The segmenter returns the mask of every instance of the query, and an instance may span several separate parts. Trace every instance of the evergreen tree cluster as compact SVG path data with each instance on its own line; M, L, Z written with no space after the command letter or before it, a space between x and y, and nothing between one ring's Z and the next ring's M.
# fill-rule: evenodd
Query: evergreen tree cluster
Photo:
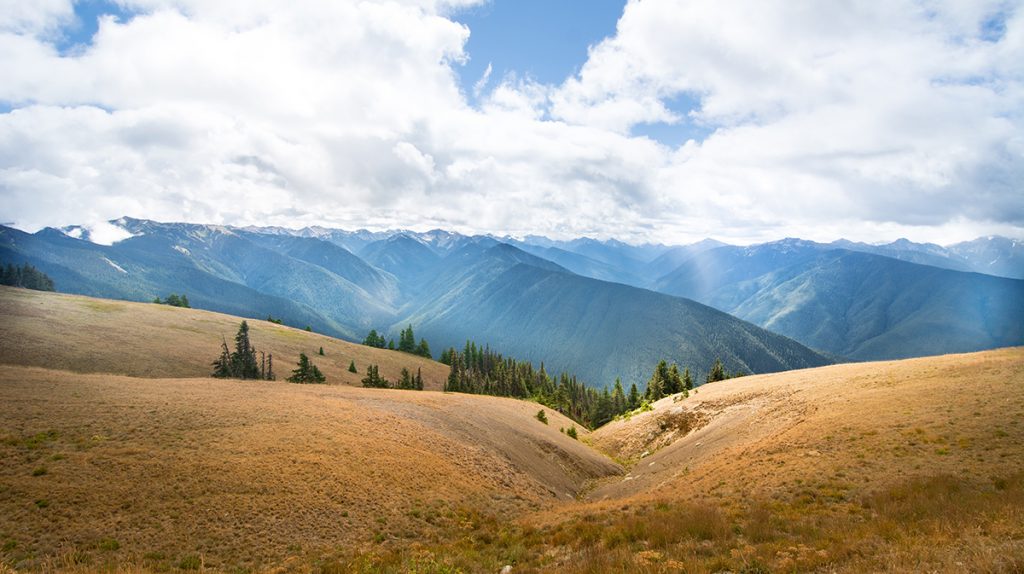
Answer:
M372 388L390 388L390 382L379 375L379 370L377 365L369 365L367 368L367 375L361 380L363 387Z
M19 287L35 290L44 291L55 291L54 283L51 278L31 265L27 263L21 266L17 266L10 264L0 268L0 285Z
M692 390L695 384L693 376L688 366L681 371L677 364L669 364L663 360L656 365L642 395L634 382L627 393L621 381L617 378L611 389L605 387L599 390L587 386L565 372L554 378L547 374L542 363L539 370L535 370L531 363L503 356L486 346L479 346L468 340L462 351L452 348L443 350L439 360L450 367L449 376L444 388L445 392L458 392L512 397L534 401L554 409L588 428L596 428L623 414L666 396ZM717 358L714 366L708 375L707 382L739 376L743 373L729 374Z
M414 376L407 368L403 368L399 380L393 383L379 375L379 370L377 365L369 365L367 368L367 375L362 380L363 386L369 388L389 388L405 390L423 390L423 382L420 368Z
M362 343L364 345L379 348L386 348L392 350L396 350L428 358L432 358L432 356L429 345L426 340L421 338L417 344L412 326L410 325L401 331L397 347L393 339L388 340L374 329L372 329Z
M314 365L304 353L300 353L298 365L296 369L292 371L292 375L286 379L288 382L306 384L322 384L326 382L325 377L315 364Z
M428 343L422 337L417 345L411 323L407 328L401 331L397 350L413 354L427 358L432 360L432 355Z
M601 391L588 387L573 376L563 372L556 379L548 375L542 363L538 371L531 363L503 356L487 347L477 346L475 342L468 341L461 352L453 348L445 350L441 356L442 361L451 367L444 391L503 396L532 400L556 410L588 428L595 428L611 420L616 416L632 408L623 390L621 383L617 380L614 393L606 388ZM636 396L639 404L639 392Z
M267 380L275 380L272 354L259 353L259 361L257 361L257 351L250 341L249 336L249 328L246 321L242 321L235 337L235 350L230 352L226 341L222 341L222 349L221 356L212 363L214 370L211 376L219 378L258 379Z
M651 402L658 400L665 396L692 390L694 385L693 378L687 366L681 375L678 366L674 362L670 368L665 360L661 360L655 368L652 377L648 380L644 398Z
M364 345L379 348L387 348L387 342L386 338L378 334L376 330L372 329L362 343Z
M715 382L735 378L746 376L748 374L742 371L728 372L724 367L720 359L716 358L715 362L705 379L705 383Z
M185 294L179 295L172 293L162 300L159 296L154 299L152 303L168 305L174 307L191 308L188 298Z

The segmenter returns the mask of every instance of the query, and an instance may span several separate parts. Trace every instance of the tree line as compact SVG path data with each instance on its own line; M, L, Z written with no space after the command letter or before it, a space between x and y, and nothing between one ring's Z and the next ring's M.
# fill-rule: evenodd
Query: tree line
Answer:
M401 332L397 346L393 338L389 340L373 328L362 342L363 345L379 348L386 348L392 350L396 350L432 359L432 356L428 342L422 338L417 344L412 325L410 325Z
M186 295L184 294L179 295L172 293L162 300L159 296L154 298L153 303L167 305L175 307L187 308L191 308L189 301Z
M634 382L627 391L618 378L610 390L607 386L599 390L582 383L573 375L564 372L555 377L549 376L542 362L538 370L529 362L506 357L487 346L479 346L474 342L468 341L462 350L451 348L442 351L440 361L451 368L444 388L445 392L457 392L511 397L535 401L559 412L588 428L596 428L622 415L641 408L661 398L678 393L687 393L694 388L694 378L688 366L682 369L675 363L669 365L664 359L657 364L642 394ZM714 366L705 379L706 383L743 375L740 373L728 374L720 360L716 359Z
M463 350L450 348L441 353L441 362L450 365L450 372L444 388L445 392L458 392L512 397L534 401L556 410L588 428L595 428L612 419L618 412L625 412L627 402L621 386L617 381L617 401L606 387L602 392L588 387L573 375L563 372L555 377L549 376L542 362L539 369L535 369L532 363L504 356L486 346L479 346L474 342L468 340Z
M18 266L9 263L6 266L0 267L0 285L12 286L42 291L55 291L54 281L44 273L28 263Z

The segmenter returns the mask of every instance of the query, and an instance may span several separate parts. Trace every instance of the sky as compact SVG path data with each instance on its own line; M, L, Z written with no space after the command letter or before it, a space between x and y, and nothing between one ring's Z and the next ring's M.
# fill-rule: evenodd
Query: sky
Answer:
M1024 238L1024 0L893 0L882 2L619 0L111 0L0 0L0 222L27 230L76 224L91 226L125 215L166 221L298 227L449 229L466 233L612 238L633 242L687 243L707 237L741 244L790 237L886 242L901 237L944 244L994 234Z

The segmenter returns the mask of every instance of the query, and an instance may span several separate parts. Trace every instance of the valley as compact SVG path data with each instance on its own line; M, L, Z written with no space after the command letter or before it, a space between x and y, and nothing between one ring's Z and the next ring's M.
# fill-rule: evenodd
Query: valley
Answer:
M676 0L0 0L0 574L1024 574L1024 15L1024 1L684 2Z
M718 357L731 372L768 373L852 360L880 360L973 351L1024 344L1024 280L977 273L981 256L1004 262L998 272L1010 275L1021 249L1019 243L995 237L949 248L903 241L878 246L842 241L827 244L791 239L740 248L711 240L681 246L639 245L589 239L558 241L532 235L521 239L463 235L441 230L372 232L319 228L291 229L167 223L123 217L109 222L129 236L110 245L93 243L81 228L45 229L34 234L0 227L0 262L32 264L55 280L57 291L144 302L171 293L187 293L194 307L242 316L281 319L287 325L358 342L373 328L391 338L411 323L437 353L473 340L556 371L570 371L595 388L612 385L616 379L639 380L662 358L690 368L701 378Z
M535 402L451 393L365 389L332 359L380 362L383 372L416 365L435 390L447 367L409 354L370 348L253 320L253 344L273 351L279 373L292 366L296 352L324 346L326 357L312 356L328 375L328 385L210 379L205 364L239 318L202 311L1 288L0 453L7 462L0 471L0 569L51 572L144 572L200 570L210 572L495 572L510 564L515 572L564 571L711 572L757 568L763 571L1014 571L1024 564L1024 468L1024 348L888 362L848 364L745 377L700 386L687 397L674 395L574 440L561 431L573 423L549 408L543 425Z

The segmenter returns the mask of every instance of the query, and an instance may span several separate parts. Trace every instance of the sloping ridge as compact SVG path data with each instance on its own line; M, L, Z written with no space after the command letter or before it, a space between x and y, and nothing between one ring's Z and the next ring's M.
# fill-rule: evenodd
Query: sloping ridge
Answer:
M804 241L788 240L749 248L723 247L700 253L657 282L657 289L665 293L692 298L828 353L861 360L890 359L982 350L1024 344L1024 281L922 265L873 254L843 250Z
M770 492L776 489L792 490L795 478L870 476L872 488L918 475L956 474L982 481L1007 472L1005 457L986 447L1010 444L1001 430L993 441L992 430L1010 424L1014 409L1024 407L1024 348L1018 347L985 352L874 363L856 363L739 378L701 386L687 398L677 394L654 403L653 410L607 424L591 435L594 446L632 465L627 476L607 482L591 494L590 500L616 499L630 496L682 498L723 489Z
M645 380L651 368L661 359L679 362L700 374L707 372L717 356L733 371L768 372L828 364L830 360L794 341L695 302L621 284L609 283L576 275L505 244L483 252L467 253L455 258L404 320L417 325L417 333L428 338L436 348L461 347L468 338L484 343L511 355L536 362L544 361L549 372L569 370L592 385L612 384L617 376L628 382Z
M448 374L448 366L414 355L364 346L263 321L249 319L250 337L257 349L274 354L278 381L258 383L284 389L302 388L281 382L295 365L299 352L305 352L328 378L329 385L319 388L341 400L355 401L370 408L406 418L467 443L476 443L499 454L516 468L528 470L559 498L575 495L589 479L616 471L614 463L558 432L558 427L568 428L573 422L548 408L549 426L534 419L539 405L510 399L429 392L441 389ZM230 341L241 319L212 312L0 287L0 364L54 369L68 374L91 373L180 381L166 384L178 387L190 385L188 379L203 380L206 386L234 383L207 379L224 338ZM367 365L379 365L381 375L395 381L403 368L422 373L427 391L362 390L360 381ZM350 362L356 362L359 373L348 372Z

